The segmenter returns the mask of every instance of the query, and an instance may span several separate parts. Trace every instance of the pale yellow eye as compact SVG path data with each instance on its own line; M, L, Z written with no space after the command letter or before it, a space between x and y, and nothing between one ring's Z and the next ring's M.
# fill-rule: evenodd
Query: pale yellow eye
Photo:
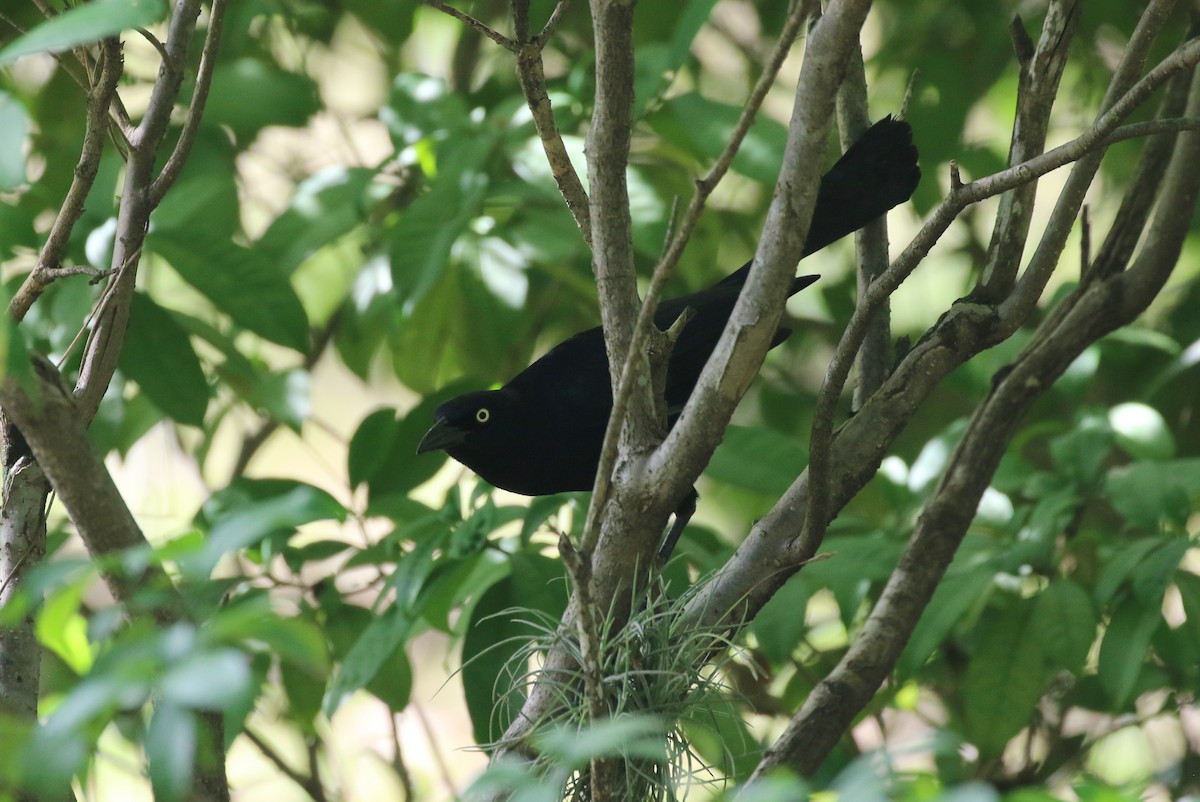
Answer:
M490 411L486 408L479 408L475 415L477 422L481 423L486 423L490 418Z

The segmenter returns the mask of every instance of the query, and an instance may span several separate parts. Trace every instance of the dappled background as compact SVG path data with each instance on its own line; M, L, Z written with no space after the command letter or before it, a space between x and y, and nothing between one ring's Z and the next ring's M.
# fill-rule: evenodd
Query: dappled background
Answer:
M557 617L567 596L553 533L581 526L586 496L530 500L491 490L441 454L414 455L435 404L454 394L501 384L558 340L599 321L588 251L554 185L507 52L449 15L402 0L234 2L200 133L183 174L154 216L120 373L91 429L141 527L184 576L195 553L215 563L213 588L260 617L227 615L227 661L211 642L160 657L144 677L132 668L137 640L117 626L109 598L62 513L54 509L38 634L47 651L42 704L70 709L98 679L145 684L151 675L210 687L202 702L245 717L247 734L234 741L228 772L239 800L310 798L279 764L315 778L330 799L453 799L487 763L475 746L498 738L518 698L502 694L538 611ZM1200 559L1193 548L1200 483L1196 242L1190 242L1170 284L1143 322L1090 347L1036 407L1001 466L956 561L886 688L814 782L859 800L868 792L924 800L969 779L1027 790L1005 798L1158 799L1196 792L1200 722L1193 703L1200 672ZM716 672L725 693L686 722L698 799L717 791L704 780L744 779L810 688L836 663L890 571L969 414L998 371L1029 339L1021 334L955 371L899 438L881 473L832 525L825 558L787 583ZM1035 31L1042 2L876 2L863 35L872 119L907 108L924 175L914 199L888 216L894 254L947 191L951 158L969 181L1004 167L1019 76L1008 27L1018 11ZM648 272L663 248L675 209L723 148L784 19L785 3L696 0L637 7L637 118L629 177L638 267ZM794 337L772 353L699 485L701 505L667 573L674 594L719 565L804 466L815 392L854 303L853 245L849 239L809 258L800 269L823 278L788 303ZM78 161L83 101L72 63L35 55L0 70L0 256L10 294L28 271ZM667 295L705 288L752 256L781 158L803 43L794 48L729 174L713 195ZM974 284L997 201L969 208L892 300L898 354ZM87 799L149 797L143 716L135 704L87 712L66 734ZM1050 147L1073 137L1089 123L1140 10L1126 0L1087 3L1049 133ZM576 3L565 15L544 57L556 118L579 169L594 87L588 9ZM19 329L25 345L72 366L98 287L79 275L55 282ZM75 264L107 268L122 160L110 147L67 252ZM1143 143L1114 144L1087 201L1094 241L1102 239ZM129 34L120 97L136 118L158 67L153 46ZM1044 301L1079 278L1081 245L1077 230ZM468 1L461 9L506 32L508 4ZM0 38L38 21L33 6L5 12ZM1183 36L1182 18L1158 48L1160 57ZM536 0L530 16L540 26L553 4ZM1062 175L1043 179L1039 197L1053 197Z

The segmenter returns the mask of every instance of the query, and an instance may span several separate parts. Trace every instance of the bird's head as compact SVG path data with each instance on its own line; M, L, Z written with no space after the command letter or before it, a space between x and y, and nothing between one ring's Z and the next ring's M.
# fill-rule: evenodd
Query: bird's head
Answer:
M454 398L438 406L433 413L435 423L418 444L417 454L437 450L443 450L464 462L462 456L481 449L487 450L489 442L502 440L506 422L511 416L514 401L503 389L468 393Z

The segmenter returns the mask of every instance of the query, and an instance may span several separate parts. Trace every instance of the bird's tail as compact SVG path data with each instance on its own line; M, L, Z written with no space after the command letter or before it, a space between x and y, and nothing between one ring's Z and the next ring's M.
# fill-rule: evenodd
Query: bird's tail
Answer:
M887 116L866 131L822 178L804 253L808 255L857 230L911 197L920 179L916 148L913 143L911 126L907 122Z
M918 152L912 140L912 128L907 122L888 116L876 123L859 138L822 178L804 252L806 256L859 229L911 197L920 179L920 171L917 161ZM747 263L718 284L745 284L751 262ZM800 276L795 280L791 293L795 293L815 280L817 276Z

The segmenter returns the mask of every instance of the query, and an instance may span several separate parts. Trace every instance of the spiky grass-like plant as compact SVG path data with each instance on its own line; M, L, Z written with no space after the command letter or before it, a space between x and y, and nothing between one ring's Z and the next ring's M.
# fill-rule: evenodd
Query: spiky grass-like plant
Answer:
M588 766L593 757L614 758L625 774L620 799L676 802L687 785L711 783L726 772L712 768L693 750L684 734L684 726L707 728L716 716L734 714L722 677L722 668L733 656L732 643L714 631L686 627L680 615L692 592L671 599L661 578L656 579L623 628L614 626L612 614L601 619L597 652L607 717L595 721L583 693L583 670L557 671L550 679L560 695L561 712L554 720L541 723L533 737L538 756L535 766L546 784L555 784L562 789L562 798L583 801L591 798ZM507 682L492 715L499 724L512 702L520 700L537 675L543 656L553 650L565 651L577 665L582 661L577 632L535 610L515 609L504 613L519 618L531 629L531 639L516 652L499 682Z

